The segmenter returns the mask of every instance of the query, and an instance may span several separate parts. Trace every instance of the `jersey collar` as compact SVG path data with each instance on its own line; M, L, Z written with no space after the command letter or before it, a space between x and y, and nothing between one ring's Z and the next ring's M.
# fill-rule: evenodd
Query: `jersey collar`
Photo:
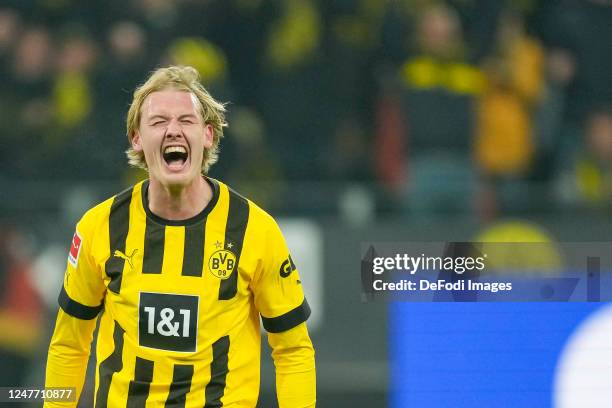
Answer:
M184 226L193 225L203 221L210 212L215 206L219 198L219 185L217 181L207 177L203 177L211 187L213 195L206 207L198 214L193 217L183 220L168 220L157 215L152 212L149 207L148 196L149 180L144 180L141 190L141 196L143 207L147 217L159 224L169 226Z

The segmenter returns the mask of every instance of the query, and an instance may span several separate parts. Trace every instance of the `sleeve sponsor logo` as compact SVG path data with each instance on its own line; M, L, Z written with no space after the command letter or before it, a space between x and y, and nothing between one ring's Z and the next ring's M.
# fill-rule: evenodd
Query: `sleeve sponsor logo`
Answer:
M290 255L289 255L287 259L282 263L279 271L280 275L282 278L286 278L290 276L292 272L296 270L296 267Z
M76 268L77 266L82 243L82 239L78 232L79 231L75 231L71 244L68 257L68 260L72 266Z

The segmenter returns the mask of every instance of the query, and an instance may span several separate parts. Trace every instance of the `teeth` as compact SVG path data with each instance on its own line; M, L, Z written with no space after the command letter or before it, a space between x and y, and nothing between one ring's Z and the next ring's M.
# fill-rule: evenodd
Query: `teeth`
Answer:
M164 153L164 154L171 153L182 153L186 154L187 153L186 149L182 146L169 146L165 148Z

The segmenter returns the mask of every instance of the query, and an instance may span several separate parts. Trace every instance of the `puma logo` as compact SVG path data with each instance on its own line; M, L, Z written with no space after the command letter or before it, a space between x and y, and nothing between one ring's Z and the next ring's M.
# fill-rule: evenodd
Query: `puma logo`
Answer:
M135 248L129 256L125 254L121 251L117 250L115 250L113 256L116 257L121 258L127 261L131 268L133 269L132 259L136 253L138 251Z

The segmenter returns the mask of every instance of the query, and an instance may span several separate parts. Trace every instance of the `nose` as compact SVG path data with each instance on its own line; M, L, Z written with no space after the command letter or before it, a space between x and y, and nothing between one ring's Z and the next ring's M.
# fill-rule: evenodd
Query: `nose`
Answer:
M174 137L181 136L183 135L182 128L179 122L176 118L172 118L169 122L167 127L165 136L168 137Z

